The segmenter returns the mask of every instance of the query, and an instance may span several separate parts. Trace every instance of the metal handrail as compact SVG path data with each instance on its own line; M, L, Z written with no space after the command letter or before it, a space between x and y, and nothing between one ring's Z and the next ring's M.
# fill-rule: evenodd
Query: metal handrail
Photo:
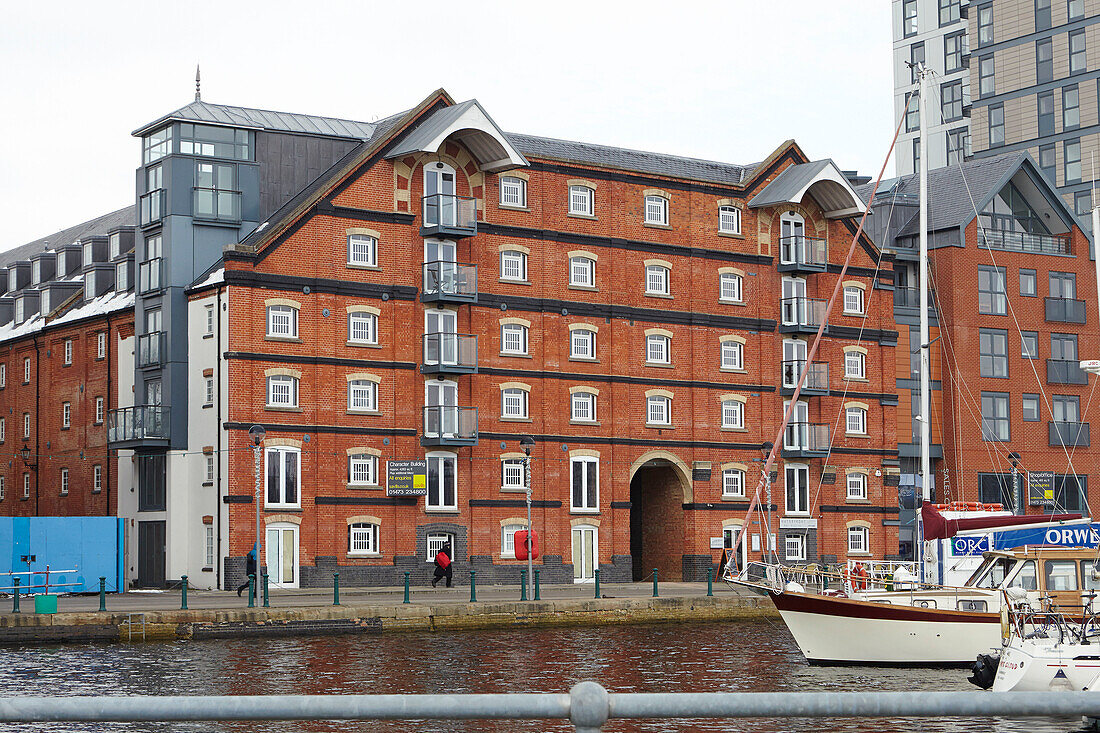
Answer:
M825 267L827 260L827 244L826 239L799 235L783 237L779 239L780 264L793 265L807 265L815 267Z
M781 324L786 325L794 325L818 327L825 318L826 301L822 299L796 296L794 297L781 298Z
M803 383L803 390L827 390L829 386L829 364L825 362L816 362L808 363L804 360L786 360L781 363L782 371L782 388L795 388L803 369L806 369L806 377Z
M1072 244L1069 236L1061 235L1049 235L989 229L982 226L978 233L978 246L990 249L1067 255L1072 254Z
M165 189L159 188L143 194L139 197L140 207L140 224L143 226L158 221L164 217L164 203Z
M235 190L195 186L193 190L193 216L197 218L224 221L241 221L241 192ZM201 198L206 198L209 206L200 213L200 202Z

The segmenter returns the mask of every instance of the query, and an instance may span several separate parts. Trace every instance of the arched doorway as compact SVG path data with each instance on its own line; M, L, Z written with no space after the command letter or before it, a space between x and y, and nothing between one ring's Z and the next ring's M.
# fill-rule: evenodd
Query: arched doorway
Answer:
M632 467L630 486L630 550L633 568L633 580L639 581L649 577L653 569L657 569L661 580L678 581L682 579L686 531L683 504L691 501L690 471L684 463L673 454L663 451L653 451L640 457Z

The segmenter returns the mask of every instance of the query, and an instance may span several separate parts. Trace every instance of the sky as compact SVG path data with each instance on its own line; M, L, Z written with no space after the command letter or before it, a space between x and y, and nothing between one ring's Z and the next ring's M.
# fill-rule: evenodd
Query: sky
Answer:
M193 100L195 67L201 64L203 101L368 121L410 108L441 86L458 101L476 97L504 130L745 164L761 161L785 140L793 137L811 159L832 157L841 168L877 176L893 135L890 9L889 0L735 0L494 2L378 1L248 2L193 0L183 3L56 0L6 5L0 36L0 252L133 203L140 142L129 133Z

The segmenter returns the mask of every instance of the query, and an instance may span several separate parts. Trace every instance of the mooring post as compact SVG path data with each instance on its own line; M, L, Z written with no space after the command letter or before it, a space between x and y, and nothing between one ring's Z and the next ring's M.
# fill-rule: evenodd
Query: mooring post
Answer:
M533 572L534 576L534 596L533 600L540 601L540 583L539 585L540 570L535 568Z
M527 592L527 573L525 569L521 569L520 573L521 589L521 594L520 601L528 601Z
M600 571L597 567L594 571L594 587L595 591L594 596L596 599L600 599Z
M188 575L181 575L181 610L188 610L187 600L188 580Z
M713 569L708 566L707 573L707 597L713 596Z
M331 605L337 606L341 605L339 598L339 572L334 572L333 575L334 580L333 591L333 604Z
M470 572L470 602L472 603L477 601L476 594L476 571L472 570Z
M255 608L255 584L257 580L256 573L248 574L248 579L249 585L248 590L249 594L248 597L248 608Z
M404 595L403 604L410 604L410 571L404 571Z
M263 608L269 607L269 574L265 572L262 575Z
M19 594L20 578L16 577L13 577L13 583L14 587L13 591L13 613L20 614L20 599Z
M652 597L659 597L658 590L658 569L654 568L653 571L653 588Z
M99 611L106 611L106 598L105 596L106 576L100 576L99 581Z

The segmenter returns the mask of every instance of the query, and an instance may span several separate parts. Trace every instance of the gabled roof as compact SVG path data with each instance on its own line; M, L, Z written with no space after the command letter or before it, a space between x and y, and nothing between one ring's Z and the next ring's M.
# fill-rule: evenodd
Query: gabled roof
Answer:
M131 205L49 235L0 253L0 268L17 261L29 259L33 254L73 243L90 236L104 236L109 232L122 227L135 225L135 207Z
M864 201L831 159L826 159L792 166L785 169L748 202L749 207L754 208L792 203L801 203L808 194L821 206L827 217L834 218L862 213L866 207Z
M425 152L432 153L438 152L446 140L453 137L464 144L477 160L482 169L495 172L528 165L526 159L519 153L501 130L476 100L469 100L463 103L435 110L402 138L387 155L388 159L398 158L413 153Z
M133 136L142 136L170 121L182 121L296 133L365 140L371 139L378 124L343 119L214 104L201 101L195 101L134 131Z

